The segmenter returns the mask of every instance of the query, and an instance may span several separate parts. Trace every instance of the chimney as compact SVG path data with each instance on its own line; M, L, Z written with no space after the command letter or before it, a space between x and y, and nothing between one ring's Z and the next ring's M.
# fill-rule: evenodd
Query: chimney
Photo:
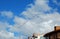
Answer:
M54 31L60 30L60 26L55 26L54 30L56 30Z

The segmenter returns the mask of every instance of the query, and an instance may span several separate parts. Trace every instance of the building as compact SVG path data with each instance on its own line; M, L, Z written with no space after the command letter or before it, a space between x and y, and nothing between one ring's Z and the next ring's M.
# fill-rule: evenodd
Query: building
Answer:
M53 29L55 30L44 35L45 39L60 39L60 26L57 26Z
M35 33L31 36L33 37L28 37L28 39L40 39L40 34L39 33Z

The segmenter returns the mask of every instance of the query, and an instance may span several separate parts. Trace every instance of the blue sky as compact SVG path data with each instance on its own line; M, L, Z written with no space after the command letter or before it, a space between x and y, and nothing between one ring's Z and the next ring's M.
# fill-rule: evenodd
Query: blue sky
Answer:
M32 6L26 6L31 3L34 4L34 0L0 0L0 11L12 11L14 15L20 16L18 15L22 12L28 7L30 8ZM12 19L10 19L3 17L0 16L0 20L1 20L5 21L3 20L7 21L6 20L12 24L14 23L10 21L12 21Z
M0 0L0 11L7 10L5 11L10 11L14 12L15 15L17 15L23 11L24 11L28 4L32 3L33 4L34 4L34 0Z
M58 10L57 11L60 12L60 4L59 4L60 3L60 0L56 0L57 3L54 3L54 0L49 0L49 5L51 8L56 9L57 8ZM57 4L58 3L58 4Z
M13 20L15 15L19 16L19 14L23 12L26 8L31 8L31 6L26 6L31 3L34 4L34 0L0 0L0 21L5 22L7 22L12 25L14 24ZM14 16L11 18L5 17L7 16L2 16L1 13L2 12L4 11L12 11ZM22 35L22 31L19 35L19 32L14 32L14 35L17 36ZM6 28L6 29L8 32L10 28Z
M53 30L55 25L60 25L59 23L60 23L60 0L0 0L0 35L1 37L0 38L4 39L5 37L6 39L27 39L28 36L31 36L33 33L41 33L41 34L46 34L44 32L48 33L47 32L49 32ZM48 29L50 30L48 31ZM8 36L8 38L6 36ZM13 38L10 37L13 37ZM9 34L7 35L7 34ZM44 29L43 29L44 28ZM9 36L8 35L9 35Z

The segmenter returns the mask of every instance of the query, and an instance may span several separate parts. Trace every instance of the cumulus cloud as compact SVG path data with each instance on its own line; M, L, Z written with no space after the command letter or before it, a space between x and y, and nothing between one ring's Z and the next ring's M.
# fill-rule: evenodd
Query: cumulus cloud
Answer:
M42 33L40 34L44 33L44 34L53 30L54 30L54 26L57 25L59 25L60 21L59 18L60 20L59 16L60 18L60 14L57 12L52 13L54 14L40 14L39 17L35 17L37 16L39 15L37 15L30 20L27 20L19 17L15 17L14 22L15 20L16 25L15 23L14 27L10 27L13 29L11 29L12 31L23 32L25 34L32 35L30 34L37 33ZM34 14L33 13L33 15L34 15ZM17 18L17 19L16 20L16 18Z
M23 18L16 16L14 20L15 24L14 27L11 27L11 30L19 32L24 32L22 33L30 35L34 33L38 33L43 34L44 32L44 34L53 30L54 30L54 26L57 25L59 25L60 19L59 21L60 17L59 19L60 15L57 11L56 13L56 11L52 12L49 10L54 10L52 8L48 6L48 2L50 1L46 0L36 0L35 3L35 5L30 4L31 6L31 8L27 8L27 10L23 12L21 12L23 13L19 15L25 17ZM49 14L44 13L47 12L48 10ZM29 5L28 4L28 6L29 6Z
M1 22L0 20L0 39L8 39L13 38L13 33L9 32L8 33L6 29L10 26L12 26L8 24L10 23L5 22Z
M15 37L14 35L15 34L10 32L4 31L0 31L0 39L21 39L19 37Z
M11 32L9 31L8 33L7 28L9 28L13 26L11 25L10 24L6 22L1 22L0 20L0 39L24 39L23 36L20 36L16 37L14 33L15 32Z
M1 31L0 34L0 38L3 38L1 39L5 38L9 38L13 37L13 33L8 32L4 31Z
M50 10L54 10L51 7L48 6L48 2L49 2L49 0L37 0L35 1L35 5L29 4L28 6L31 6L31 8L28 8L26 9L27 10L22 12L22 14L19 15L24 17L24 18L16 16L14 17L14 20L13 20L15 24L10 27L10 30L11 32L6 32L6 33L4 33L6 35L6 33L9 35L10 38L10 33L12 35L12 37L14 37L14 34L12 33L11 32L15 32L16 31L16 32L21 32L24 33L25 35L32 35L33 33L40 33L40 34L44 34L51 31L54 30L54 27L55 25L60 25L59 23L60 23L60 14L57 11L52 12ZM49 14L47 14L45 12L49 12ZM21 39L23 39L23 35ZM8 17L10 17L7 15ZM4 28L3 26L2 28ZM3 33L2 31L1 31ZM1 25L1 24L0 24ZM14 38L13 39L14 39Z
M0 32L2 30L6 30L6 28L8 28L13 25L9 25L9 23L5 22L1 22L0 20Z
M0 15L4 17L11 18L13 17L13 12L9 11L0 11Z

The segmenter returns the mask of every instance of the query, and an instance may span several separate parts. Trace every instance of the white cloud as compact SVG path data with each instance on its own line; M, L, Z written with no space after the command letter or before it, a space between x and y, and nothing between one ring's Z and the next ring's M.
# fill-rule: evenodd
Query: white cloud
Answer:
M26 23L25 22L27 21L22 18L17 17L19 16L15 16L14 22L20 24L18 25L22 25Z
M1 31L0 34L0 38L1 36L6 38L10 38L14 36L13 33L8 32L4 31Z
M12 18L13 16L13 12L9 11L0 11L1 16L6 16L8 18Z
M7 33L6 27L7 29L10 25L6 22L1 22L0 20L0 39L8 39L12 37L14 35L12 33L8 32Z
M9 25L9 23L5 22L1 22L0 20L0 31L3 30L7 30L5 29L9 27L13 25Z
M54 30L54 27L55 25L60 25L59 23L60 23L60 14L58 12L55 11L53 13L50 12L51 9L53 10L52 8L48 6L48 3L49 1L48 0L37 0L35 1L35 5L29 4L28 6L31 6L32 7L27 9L27 10L22 12L22 14L19 15L24 17L24 18L21 17L15 16L14 21L16 23L10 27L10 30L12 31L9 33L9 32L4 33L6 35L6 33L8 33L8 35L10 36L10 34L11 32L17 31L17 32L21 32L24 33L25 35L30 35L34 33L39 33L42 34L43 32L44 34L51 31ZM45 12L47 12L48 11L50 14L45 14ZM5 15L6 16L10 17L11 15L6 15L4 14L3 16ZM12 34L12 37L14 37L14 34ZM23 35L21 39L23 39ZM0 24L1 26L4 26ZM10 26L10 25L7 25ZM4 27L1 27L4 28ZM20 37L18 38L19 39ZM24 19L24 18L26 18ZM3 35L4 36L4 35ZM14 38L13 39L14 39Z
M0 31L0 39L21 39L19 37L15 37L14 35L15 34L10 32L4 31Z
M12 27L13 25L10 25L9 22L6 22L6 21L0 21L0 39L25 39L25 37L24 36L17 36L18 37L14 36L14 33L13 32L10 32L9 30L7 30L8 27L10 29L10 27ZM8 19L13 18L13 12L10 11L2 11L0 13L1 16L6 18L7 17ZM18 21L16 21L17 20L17 17L15 19L16 22L15 23L18 23L19 22L19 18ZM19 24L22 25L22 23L24 23L24 21L22 21L22 17L20 21L22 21L22 22ZM24 20L24 19L23 20ZM9 31L9 32L8 32Z
M22 12L22 14L20 16L24 16L24 18L26 18L26 19L24 19L20 17L15 17L14 21L16 24L13 27L11 27L11 30L13 30L13 31L22 32L25 34L31 35L32 33L39 33L40 32L41 35L42 33L46 33L51 31L54 30L54 27L55 25L59 25L60 22L60 14L58 14L58 12L54 11L53 13L50 12L51 9L51 7L48 6L48 2L49 2L48 0L37 0L35 1L35 5L33 5L31 4L31 8L29 8L26 11ZM44 12L49 11L50 12L50 14L45 14ZM28 19L27 21L26 19ZM28 5L29 6L29 5Z
M9 32L5 29L12 27L12 25L10 25L10 24L6 22L1 22L0 20L0 39L23 39L23 35L22 37L20 36L16 37L16 35L15 37L13 32Z

